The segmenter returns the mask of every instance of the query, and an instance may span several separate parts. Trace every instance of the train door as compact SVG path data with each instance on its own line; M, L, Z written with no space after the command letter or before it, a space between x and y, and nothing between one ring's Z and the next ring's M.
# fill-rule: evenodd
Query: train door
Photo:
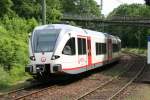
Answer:
M71 37L70 40L69 38L65 45L62 51L62 60L63 58L62 62L63 66L67 67L64 69L69 69L73 68L77 66L76 64L77 62L77 58L76 53L77 55L76 50L76 38L75 37Z
M110 61L112 58L112 40L110 39L108 39L108 60Z
M80 68L81 66L82 70L82 71L86 71L86 68L88 63L86 62L88 61L87 57L88 59L87 54L87 45L86 40L87 42L87 37L82 36L78 36L77 41L78 39L78 64Z
M91 38L89 37L87 37L87 45L88 57L88 65L89 67L92 63L92 59L91 50Z

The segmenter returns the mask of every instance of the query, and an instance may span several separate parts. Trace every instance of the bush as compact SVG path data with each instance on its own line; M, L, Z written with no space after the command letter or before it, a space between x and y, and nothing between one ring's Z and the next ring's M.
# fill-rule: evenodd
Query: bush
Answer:
M1 66L0 67L0 81L1 79L0 84L0 89L3 89L9 86L10 85L9 82L10 84L9 78L9 74L3 70Z
M3 90L8 88L12 88L13 84L14 85L19 81L24 80L30 76L24 72L24 67L21 66L23 65L16 65L9 73L3 70L3 69L0 65L0 81L1 79L0 84L0 90Z
M8 32L11 37L26 41L28 40L26 40L28 36L29 31L30 33L34 27L38 25L37 21L33 18L31 19L26 20L18 17L14 18L10 18L6 16L4 18L0 20L0 24L7 30L10 32Z
M26 77L26 73L24 71L24 66L26 66L28 62L28 46L27 42L28 38L28 33L32 31L35 26L38 25L38 24L35 19L28 19L28 20L17 17L15 18L10 18L6 16L4 18L0 20L0 81L0 88L2 87L6 87L11 84L15 82L23 79ZM2 67L10 69L12 69L7 72L5 72L2 68Z
M27 62L27 58L28 54L27 50L28 50L27 42L28 34L37 24L36 20L34 19L27 19L29 20L22 19L18 17L14 18L10 18L6 16L0 22L1 26L0 27L0 37L1 35L0 44L0 64L6 66L11 66L16 63L19 64L25 65Z

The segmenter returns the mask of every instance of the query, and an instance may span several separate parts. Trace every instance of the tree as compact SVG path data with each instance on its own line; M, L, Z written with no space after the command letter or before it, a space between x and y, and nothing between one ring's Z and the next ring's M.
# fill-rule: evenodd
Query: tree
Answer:
M41 6L42 0L12 0L12 1L14 5L13 7L12 5L12 9L21 17L28 19L33 18L33 17L40 21L41 21L42 17L42 8ZM61 17L61 5L59 0L46 0L47 6L47 22L50 23L58 21Z
M109 26L106 28L106 32L114 34L120 36L122 41L123 47L127 47L125 46L132 47L145 47L147 46L147 42L146 39L149 34L150 34L148 30L150 30L146 27L134 26L135 25L131 26L132 25L128 26L124 26L118 25L120 26ZM130 5L124 4L126 5L122 5L112 11L107 18L108 19L110 19L121 20L116 18L118 18L118 16L123 17L125 16L145 18L145 17L148 18L150 17L150 7L145 5L139 4L134 4Z
M0 0L0 11L1 9L0 17L3 17L4 15L9 13L13 11L11 11L11 6L14 4L10 1L12 0Z
M63 13L80 15L87 15L90 16L88 15L100 16L101 14L99 7L97 5L96 1L92 0L61 0L63 8Z
M14 10L20 17L29 18L35 17L37 19L41 18L40 17L40 7L39 0L12 0L12 1L14 5L12 6L12 10Z
M146 5L150 6L150 0L145 0Z
M62 7L63 9L63 13L70 13L68 14L72 13L70 14L75 13L77 12L76 4L77 6L77 0L61 0Z
M123 5L122 5L115 9L109 14L108 18L114 16L134 16L149 17L150 15L150 7L140 4L133 4L129 5L125 4Z
M47 3L47 22L50 23L54 23L60 20L60 19L62 15L61 11L63 10L61 10L62 8L61 4L59 0L48 0L46 1Z
M46 4L47 4L46 8L47 12L47 22L50 23L54 23L58 21L59 21L63 14L71 14L78 15L95 16L100 16L101 14L101 13L97 4L95 0L46 0ZM4 15L11 11L15 12L19 17L22 17L26 19L35 18L39 21L41 22L42 16L42 8L41 6L42 0L0 0L0 8L2 11L2 13L0 13L0 18L3 14Z
M79 14L85 14L89 15L100 16L100 11L98 7L96 2L93 0L80 0L80 4L76 7L78 7L78 10Z

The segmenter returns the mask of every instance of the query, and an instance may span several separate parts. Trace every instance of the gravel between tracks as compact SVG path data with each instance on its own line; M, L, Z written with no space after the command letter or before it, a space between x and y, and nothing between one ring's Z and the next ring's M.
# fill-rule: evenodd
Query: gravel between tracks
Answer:
M103 66L108 68L101 68L88 72L74 76L70 78L62 79L62 80L57 82L53 85L49 85L53 87L51 88L46 91L27 97L26 98L25 100L58 100L62 99L64 100L69 99L67 100L73 99L83 94L87 91L89 91L94 88L98 86L98 85L102 85L105 82L109 80L113 77L115 76L108 74L110 72L110 74L112 70L122 69L119 71L122 71L128 69L124 66L128 63L132 63L129 61L132 61L130 56L124 55L121 59L120 63L119 63L115 65L108 65L111 67ZM28 91L29 93L33 91ZM107 74L105 74L106 72ZM36 88L35 90L37 90ZM6 100L5 98L4 100ZM73 78L75 79L72 79Z
M129 70L118 78L105 85L102 87L96 89L90 93L86 94L88 95L81 96L83 97L76 99L79 100L77 99L81 100L83 99L90 100L92 99L97 100L111 100L117 95L124 89L128 87L127 86L131 84L133 81L134 80L138 77L137 76L141 74L141 70L142 72L144 67L145 69L145 63L141 57L136 57L133 62L133 64ZM116 100L115 98L114 100Z
M140 78L136 78L138 79L136 80L129 86L117 96L112 100L150 100L150 76L149 78L150 73L150 69L149 65L146 65L146 66L143 72L139 77ZM146 57L145 60L146 62Z
M111 66L112 68L105 70L101 71L103 70L96 69L100 71L92 72L92 74L88 75L82 79L79 79L79 80L72 83L63 84L57 85L59 86L55 89L49 89L49 90L44 92L43 94L43 92L39 95L33 96L33 98L26 98L29 100L33 99L40 100L58 100L62 99L64 100L69 99L67 100L73 99L79 96L80 95L84 94L87 91L89 91L94 88L100 85L101 85L112 78L114 76L110 76L106 74L106 75L104 74L105 72L108 73L108 71L116 69L114 70L116 70L120 68L124 69L121 71L126 70L126 66L125 66L128 62L129 61L131 60L131 57L125 55L121 60L122 61L118 64L114 66ZM104 67L106 67L105 65ZM84 72L83 74L85 74ZM66 79L65 81L67 81Z

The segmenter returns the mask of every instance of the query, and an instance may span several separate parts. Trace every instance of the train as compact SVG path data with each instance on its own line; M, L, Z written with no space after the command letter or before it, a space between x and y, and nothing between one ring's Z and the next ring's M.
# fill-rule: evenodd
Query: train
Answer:
M48 77L51 75L58 74L62 75L63 74L77 74L85 72L102 66L119 60L121 53L121 40L119 37L108 34L107 33L99 32L70 25L64 24L47 24L49 25L45 25L37 26L29 36L29 53L30 63L25 67L25 71L35 77L43 77L47 76Z

